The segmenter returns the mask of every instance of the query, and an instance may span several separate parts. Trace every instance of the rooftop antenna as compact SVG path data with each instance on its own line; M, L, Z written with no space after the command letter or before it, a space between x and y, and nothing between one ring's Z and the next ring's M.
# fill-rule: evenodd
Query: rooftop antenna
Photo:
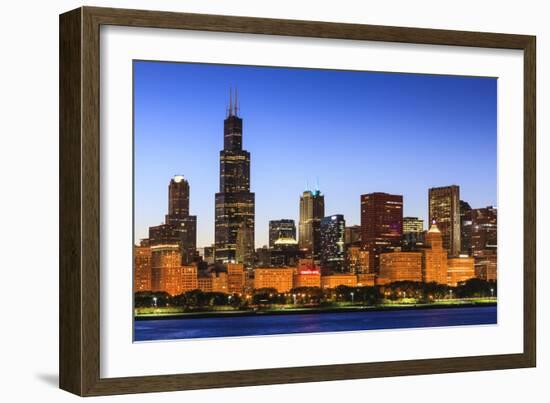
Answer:
M236 116L238 116L238 90L236 87L235 92L235 97L234 114Z
M305 191L308 191L309 190L309 186L307 178L306 177L306 182Z
M320 178L316 177L316 189L314 190L319 191L319 179Z
M233 107L232 96L232 89L230 86L230 96L229 101L228 116L232 116Z

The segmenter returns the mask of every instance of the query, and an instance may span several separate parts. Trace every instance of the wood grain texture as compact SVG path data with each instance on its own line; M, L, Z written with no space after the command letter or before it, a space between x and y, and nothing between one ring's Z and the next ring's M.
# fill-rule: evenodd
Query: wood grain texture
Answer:
M83 7L60 16L60 325L60 387L73 393L84 396L239 386L320 381L530 367L536 364L535 277L536 232L535 91L535 36L455 31L287 20ZM318 366L123 378L100 378L100 335L99 204L100 197L99 74L99 30L101 25L113 25L325 38L514 49L524 50L524 123L524 199L524 352L520 354Z
M59 55L60 69L59 86L60 98L59 113L60 135L59 154L60 171L59 176L60 184L59 227L60 225L59 254L60 269L59 276L59 337L60 387L76 394L83 393L80 387L82 372L82 354L83 347L81 339L82 330L81 291L82 269L80 264L81 256L81 227L80 223L81 211L81 169L80 165L81 153L81 112L82 108L80 92L82 70L81 59L81 9L60 15L60 50Z

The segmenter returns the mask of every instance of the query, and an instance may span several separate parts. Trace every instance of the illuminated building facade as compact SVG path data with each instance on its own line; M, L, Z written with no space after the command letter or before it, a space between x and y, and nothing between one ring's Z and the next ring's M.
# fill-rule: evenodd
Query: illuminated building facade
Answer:
M331 215L322 219L320 225L321 247L320 255L323 268L327 268L329 271L344 272L345 257L345 220L343 215Z
M460 257L450 258L447 260L448 272L447 277L448 275L447 283L449 286L456 287L459 283L464 282L470 279L475 277L474 258L466 256L458 256Z
M362 249L369 251L369 266L371 271L377 272L379 268L379 257L381 253L393 250L396 247L400 247L403 230L403 196L377 192L361 195L361 237Z
M162 281L162 290L172 295L178 295L185 292L198 289L198 277L197 268L194 264L189 266L168 266L163 268Z
M429 188L429 219L431 223L436 222L443 239L443 246L448 252L450 256L459 256L461 248L460 208L460 193L459 186L451 185L452 186Z
M325 275L321 276L321 288L326 289L332 289L340 286L357 287L357 276L353 274L332 274L330 275Z
M426 236L426 241L428 248L424 249L422 256L423 261L422 268L422 278L425 283L434 282L440 284L447 284L447 251L443 246L443 236L436 224L432 224Z
M424 224L424 220L420 219L417 217L403 217L403 222L402 250L410 252L418 251L424 246L425 240Z
M424 230L424 220L420 219L417 217L403 217L403 234L416 233L422 233Z
M357 286L360 287L371 287L376 285L376 274L372 273L367 273L369 274L357 274Z
M193 290L198 288L198 271L196 265L181 265L181 251L178 244L170 245L154 245L150 247L151 251L151 287L152 291L163 291L173 295L177 295L187 291Z
M227 264L227 291L232 294L235 293L239 294L243 293L245 284L245 277L246 275L244 265L241 263L231 264Z
M321 241L320 228L320 224L325 215L325 210L324 195L318 190L314 191L304 191L300 199L299 243L299 247L308 257L312 257L316 260L320 259Z
M394 252L380 254L380 265L379 282L385 284L400 281L407 281L422 282L422 252L408 252L396 251Z
M171 244L151 245L151 291L165 291L166 277L165 275L167 271L181 267L181 253L178 243Z
M251 264L249 260L253 255L254 251L255 199L254 193L250 192L250 153L242 148L242 120L238 115L239 106L236 93L234 103L230 93L230 101L226 119L224 121L224 149L220 151L220 190L215 196L215 252L216 260L226 263L231 262L237 262L237 254L238 236L241 243L239 254L240 263Z
M228 293L228 275L226 272L216 271L212 271L211 276L212 292L223 293Z
M282 293L290 291L293 287L294 268L290 267L270 267L266 268L256 268L254 271L254 289L271 288L275 289L279 292Z
M293 280L293 288L310 287L321 287L321 272L319 268L308 268L306 269L299 269L297 270Z
M301 270L317 269L318 268L315 263L313 259L309 258L300 258L298 262L298 269Z
M272 248L275 246L275 242L280 239L292 239L296 240L296 230L295 221L291 219L282 219L278 220L269 220L269 247Z
M140 245L134 247L134 292L144 291L148 291L152 290L152 268L151 263L152 255L150 246L144 246Z
M366 274L370 273L369 268L369 252L365 250L362 250L360 246L349 246L346 251L346 265L350 273L357 274Z
M203 292L212 292L212 277L209 273L207 274L203 274L198 276L197 285L198 283L198 289L202 291Z

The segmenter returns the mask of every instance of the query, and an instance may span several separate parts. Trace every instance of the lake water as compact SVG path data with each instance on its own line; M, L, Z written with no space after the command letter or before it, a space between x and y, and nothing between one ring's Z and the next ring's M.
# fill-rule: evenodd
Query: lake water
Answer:
M134 321L134 333L135 341L145 341L179 339L285 334L388 329L497 324L497 306L492 306L479 307L378 311L280 315L262 315L208 318L164 319L144 320Z

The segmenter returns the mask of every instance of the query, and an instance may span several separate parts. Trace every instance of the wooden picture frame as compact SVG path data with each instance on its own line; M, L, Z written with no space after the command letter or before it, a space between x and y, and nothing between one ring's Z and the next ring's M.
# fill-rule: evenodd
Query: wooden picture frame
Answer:
M536 85L536 41L534 36L348 24L134 10L84 7L60 15L60 307L60 388L82 396L102 395L320 381L532 367L536 365L536 294L535 279L536 257L536 157L535 123ZM99 38L101 25L112 25L325 38L508 49L518 49L524 52L524 191L524 353L498 355L284 368L117 378L100 378L99 251L100 240L99 209L100 198L99 95Z

